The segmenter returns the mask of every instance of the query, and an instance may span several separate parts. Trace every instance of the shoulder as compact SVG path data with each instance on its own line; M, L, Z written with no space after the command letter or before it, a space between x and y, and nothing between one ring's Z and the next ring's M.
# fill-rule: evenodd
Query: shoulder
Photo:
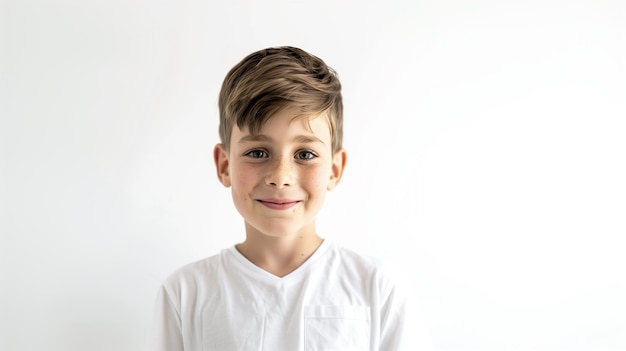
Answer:
M367 255L342 246L338 244L331 243L329 250L334 257L334 258L343 263L366 271L377 271L384 267L383 266L382 261L373 256Z
M227 248L220 253L185 265L179 268L169 275L163 282L162 287L170 294L179 296L186 291L190 291L197 290L199 287L218 281L222 264L223 256Z
M362 293L370 303L372 308L387 313L392 310L396 313L403 313L404 305L406 301L406 292L404 288L404 282L398 280L399 276L397 270L390 265L375 257L357 252L337 245L331 245L329 252L330 261L334 261L332 271L329 275L330 279L340 280L343 288L347 287L353 293ZM333 278L332 272L337 273Z
M342 246L332 243L329 248L330 260L335 260L337 264L341 266L341 270L347 274L359 276L362 279L371 279L379 284L387 285L392 284L395 280L393 277L394 270L382 261L374 256L364 254Z

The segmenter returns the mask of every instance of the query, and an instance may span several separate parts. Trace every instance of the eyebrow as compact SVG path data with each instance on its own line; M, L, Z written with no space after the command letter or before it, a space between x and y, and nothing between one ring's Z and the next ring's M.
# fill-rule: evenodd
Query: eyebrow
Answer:
M241 138L238 142L240 144L250 142L270 142L273 140L269 136L262 134L257 134L253 135L247 135ZM302 143L314 143L318 142L324 145L326 144L320 139L313 135L297 135L292 140L293 142Z

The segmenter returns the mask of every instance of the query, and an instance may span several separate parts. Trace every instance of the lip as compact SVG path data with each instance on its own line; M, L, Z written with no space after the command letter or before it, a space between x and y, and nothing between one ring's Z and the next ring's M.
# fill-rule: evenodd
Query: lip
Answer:
M300 200L282 199L257 199L256 201L262 205L268 208L276 210L286 210L291 208L295 206L301 202Z

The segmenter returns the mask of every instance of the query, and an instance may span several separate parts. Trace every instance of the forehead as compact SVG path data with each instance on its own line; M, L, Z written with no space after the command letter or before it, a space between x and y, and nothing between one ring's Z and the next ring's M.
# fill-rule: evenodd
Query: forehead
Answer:
M313 134L319 137L323 137L327 136L330 140L331 128L329 118L327 113L315 114L304 114L299 109L289 108L280 111L271 116L262 124L258 130L252 130L247 125L240 129L236 125L233 129L233 136L240 135L275 134L289 134L293 133L304 134Z

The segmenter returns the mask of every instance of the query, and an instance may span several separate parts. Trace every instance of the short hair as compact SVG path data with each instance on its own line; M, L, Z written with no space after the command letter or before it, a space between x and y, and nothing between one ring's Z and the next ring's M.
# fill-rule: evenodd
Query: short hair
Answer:
M343 108L340 82L335 71L319 58L295 47L284 46L260 50L249 55L231 69L226 76L222 85L218 101L220 117L219 135L222 143L228 151L232 129L235 124L241 129L247 127L251 134L257 133L271 116L287 108L297 108L302 112L298 117L326 114L329 122L333 154L342 148L343 126Z

